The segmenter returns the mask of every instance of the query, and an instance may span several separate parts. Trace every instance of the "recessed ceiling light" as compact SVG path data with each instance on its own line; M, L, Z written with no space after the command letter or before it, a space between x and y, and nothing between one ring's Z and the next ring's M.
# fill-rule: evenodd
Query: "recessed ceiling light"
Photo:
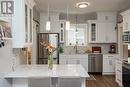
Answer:
M89 6L91 4L88 2L78 2L77 4L76 2L76 7L81 8L85 8Z

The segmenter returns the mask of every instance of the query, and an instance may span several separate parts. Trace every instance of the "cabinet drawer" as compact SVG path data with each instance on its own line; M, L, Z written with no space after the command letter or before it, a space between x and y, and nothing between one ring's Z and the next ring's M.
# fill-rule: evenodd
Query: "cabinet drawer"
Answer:
M118 60L116 60L116 72L118 70L122 72L122 61Z
M119 55L115 55L109 54L108 55L106 54L102 56L104 57L102 58L110 58L108 59L113 58L117 58L118 56Z
M116 79L118 82L122 82L122 72L121 72L117 70L116 73Z

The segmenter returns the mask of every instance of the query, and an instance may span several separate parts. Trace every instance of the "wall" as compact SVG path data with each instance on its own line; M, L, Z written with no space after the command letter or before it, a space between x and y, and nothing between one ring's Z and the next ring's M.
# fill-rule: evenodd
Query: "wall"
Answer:
M5 46L1 48L0 49L0 87L11 87L11 80L4 79L4 76L8 74L10 72L14 70L15 70L16 66L20 64L20 62L18 52L19 52L18 49L13 49L12 46L12 39L6 39L8 40L4 40L5 44ZM10 26L13 26L11 25L12 23L11 24L12 21L10 17L9 18L7 17L0 17L0 20L4 20L9 22Z
M4 45L7 45L1 48L0 49L0 87L11 87L11 83L10 85L11 81L6 81L8 80L4 79L4 76L11 71L12 71L12 64L13 66L12 61L13 61L12 54L12 41L10 40L11 41L6 41L6 44Z
M109 50L110 44L87 44L87 46L78 46L77 48L79 53L85 53L85 52L87 48L91 48L93 46L100 46L102 50L103 55L104 54L108 54L108 53L110 49ZM63 46L64 50L64 53L67 54L74 54L75 52L74 46Z
M45 12L41 13L40 14L40 33L59 33L60 32L59 27L60 29L59 18L59 13L51 12L50 13L51 27L51 31L49 31L49 32L45 30L46 28L46 21L48 20L48 16L47 13L43 13Z
M20 59L18 54L19 50L17 49L12 49L12 40L5 40L5 46L1 48L0 49L0 87L11 87L12 81L11 79L4 79L5 74L6 75L10 72L14 70L15 70L16 66L20 64Z

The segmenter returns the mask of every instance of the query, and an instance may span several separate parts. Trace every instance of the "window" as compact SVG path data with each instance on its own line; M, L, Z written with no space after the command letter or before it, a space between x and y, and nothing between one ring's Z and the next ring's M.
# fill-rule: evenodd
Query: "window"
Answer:
M85 45L87 40L86 41L87 34L86 36L87 31L86 33L87 25L85 24L71 24L70 27L70 29L66 31L66 37L67 41L66 39L66 45L71 46L73 46L77 44L80 46L81 46Z

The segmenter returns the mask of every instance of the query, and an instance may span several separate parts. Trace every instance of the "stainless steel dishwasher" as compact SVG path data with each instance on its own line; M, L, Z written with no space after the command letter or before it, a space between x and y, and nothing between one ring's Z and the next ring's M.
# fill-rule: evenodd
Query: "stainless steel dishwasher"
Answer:
M88 72L91 73L102 73L102 67L103 63L102 65L103 58L102 54L89 54L88 57Z

